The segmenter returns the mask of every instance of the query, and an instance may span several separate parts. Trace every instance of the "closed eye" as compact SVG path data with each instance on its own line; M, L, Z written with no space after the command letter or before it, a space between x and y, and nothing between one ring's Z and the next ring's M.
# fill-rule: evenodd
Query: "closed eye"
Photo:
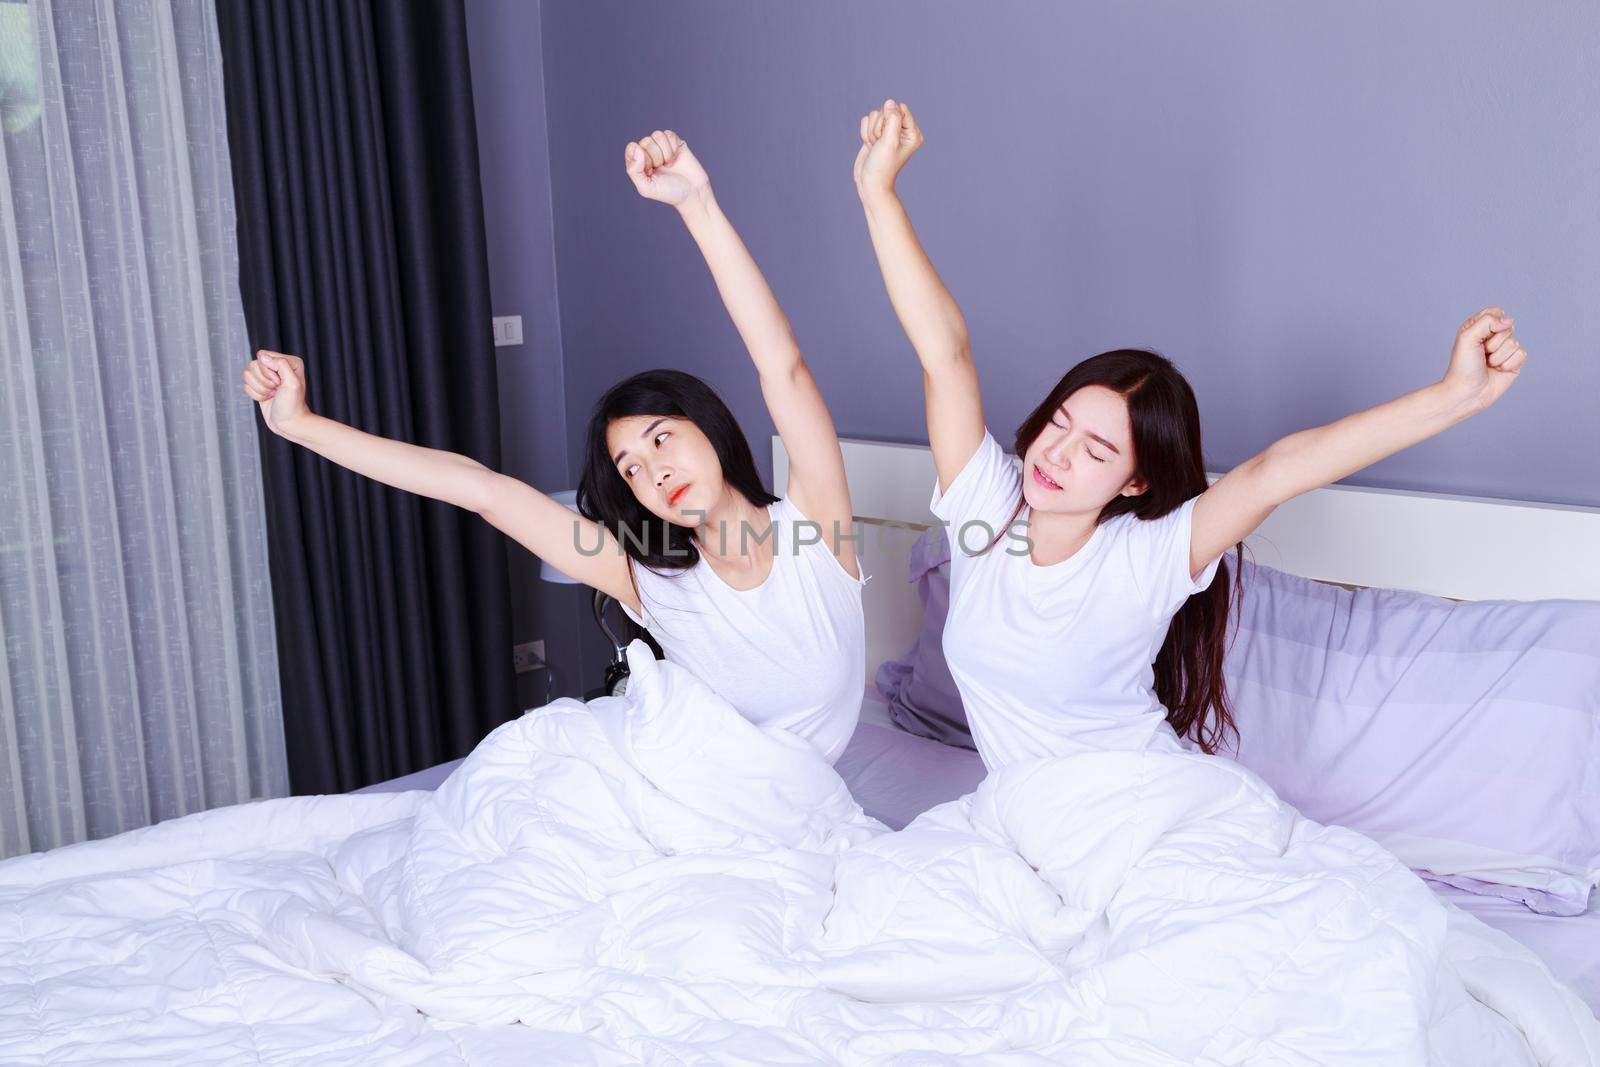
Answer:
M1101 463L1107 463L1108 459L1097 454L1088 446L1088 442L1085 442L1085 450L1091 458ZM1051 422L1058 427L1064 429L1070 429L1070 421L1058 421L1054 413L1051 417ZM1064 413L1062 416L1065 419Z

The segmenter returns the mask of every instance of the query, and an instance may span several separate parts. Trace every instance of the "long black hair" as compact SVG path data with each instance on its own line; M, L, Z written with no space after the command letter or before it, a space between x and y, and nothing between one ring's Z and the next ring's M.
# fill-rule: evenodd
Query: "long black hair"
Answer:
M761 484L750 445L726 404L702 379L674 369L655 369L636 374L612 386L594 405L586 432L585 455L576 500L580 513L611 531L631 560L655 570L681 570L694 566L701 557L690 528L663 520L642 506L611 459L606 437L608 425L615 420L642 415L675 417L694 423L712 444L721 466L723 481L759 508L779 500Z
M1121 395L1128 406L1137 473L1148 485L1138 496L1117 496L1100 511L1099 522L1127 512L1145 521L1166 515L1208 488L1202 449L1198 406L1190 384L1167 358L1143 349L1119 349L1099 354L1074 365L1016 430L1014 452L1022 457L1067 398L1086 386L1101 385ZM1189 597L1174 616L1154 664L1155 690L1178 737L1191 736L1206 753L1215 753L1230 732L1237 736L1223 673L1230 604L1230 568L1222 563L1208 589ZM1235 557L1242 562L1242 546L1235 545ZM1020 499L1011 521L1021 513Z

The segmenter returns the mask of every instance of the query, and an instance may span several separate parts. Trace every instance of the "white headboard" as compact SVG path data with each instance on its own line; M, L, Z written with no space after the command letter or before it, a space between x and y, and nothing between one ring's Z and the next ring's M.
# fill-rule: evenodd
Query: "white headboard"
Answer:
M1463 600L1576 598L1600 600L1600 509L1403 491L1334 486L1308 493L1277 509L1245 545L1255 561L1310 578L1350 585L1409 589ZM908 553L918 534L934 521L928 507L936 474L928 446L841 439L861 541L859 547L868 580L863 591L867 625L867 680L870 684L880 662L902 655L916 638L922 613L914 589L906 580ZM788 460L780 438L772 436L774 488L781 495L787 491Z

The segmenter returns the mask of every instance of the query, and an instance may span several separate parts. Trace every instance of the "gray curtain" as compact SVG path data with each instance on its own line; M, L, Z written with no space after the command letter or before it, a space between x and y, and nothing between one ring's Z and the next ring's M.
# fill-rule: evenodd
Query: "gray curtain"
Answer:
M0 482L0 857L103 836L214 806L288 793L254 411L240 390L239 373L249 356L240 296L216 11L207 0L0 0Z

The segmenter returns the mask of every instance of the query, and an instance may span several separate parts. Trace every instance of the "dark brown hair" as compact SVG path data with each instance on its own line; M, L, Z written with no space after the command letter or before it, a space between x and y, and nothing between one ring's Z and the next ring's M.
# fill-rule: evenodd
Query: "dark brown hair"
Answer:
M1069 370L1015 432L1014 452L1022 457L1067 398L1088 385L1104 386L1123 396L1129 411L1136 469L1148 488L1138 496L1117 496L1100 511L1099 522L1130 512L1140 520L1159 519L1207 489L1198 407L1190 384L1170 361L1156 353L1138 349L1119 349L1092 356ZM1208 754L1214 754L1229 733L1236 735L1223 673L1231 594L1238 571L1223 561L1208 588L1191 596L1175 614L1154 664L1155 692L1167 711L1167 720L1180 737L1189 736ZM1021 499L1005 528L1021 513ZM1233 549L1235 559L1242 562L1242 545Z

